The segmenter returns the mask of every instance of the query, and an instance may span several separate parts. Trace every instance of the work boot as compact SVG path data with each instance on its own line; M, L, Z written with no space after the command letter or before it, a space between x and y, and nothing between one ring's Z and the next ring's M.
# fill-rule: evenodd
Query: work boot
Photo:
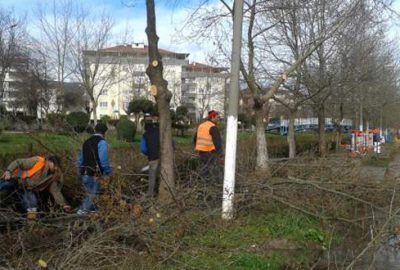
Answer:
M38 217L37 208L28 208L27 211L27 220L29 221L33 221L37 220Z

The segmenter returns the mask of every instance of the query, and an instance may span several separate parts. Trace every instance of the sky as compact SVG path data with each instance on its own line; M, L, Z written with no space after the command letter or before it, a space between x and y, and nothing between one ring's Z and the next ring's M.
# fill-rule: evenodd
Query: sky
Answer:
M160 38L159 43L160 48L182 53L190 53L190 61L206 62L208 50L211 50L209 44L200 44L185 40L176 29L181 29L189 13L193 11L201 0L173 0L168 2L168 0L158 0L156 3L157 31ZM127 42L142 42L147 43L147 38L145 33L146 19L145 0L75 0L83 3L90 8L93 13L99 13L103 10L108 11L115 20L114 36L114 40L113 44L122 43L126 32L128 34ZM54 0L0 0L0 7L5 8L13 8L18 15L27 16L28 25L28 29L34 36L37 31L35 28L35 10L37 10L38 3L49 5ZM389 38L396 39L400 39L400 0L394 0L393 9L399 13L399 17L396 23L392 23L389 33ZM209 0L210 3L216 2L219 0Z
M181 53L190 53L190 61L206 62L207 47L203 49L200 44L196 44L183 39L177 30L182 28L184 22L188 15L196 5L196 0L185 0L183 1L156 1L157 31L160 38L159 43L159 47L165 49ZM115 23L113 44L121 43L126 38L128 43L132 43L143 42L147 45L147 38L145 33L146 21L145 0L84 0L78 2L82 2L88 7L90 7L90 12L99 13L105 9L114 19ZM54 0L0 0L0 7L8 9L12 8L18 16L27 16L27 23L28 30L34 37L38 32L35 25L35 14L39 4L49 5Z
M395 0L393 3L392 8L394 11L398 13L398 18L392 22L392 26L389 33L390 37L398 39L400 38L400 0Z

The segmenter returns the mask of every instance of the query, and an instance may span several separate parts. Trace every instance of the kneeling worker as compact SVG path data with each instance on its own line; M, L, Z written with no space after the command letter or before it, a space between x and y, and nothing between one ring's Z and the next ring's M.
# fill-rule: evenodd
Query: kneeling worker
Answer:
M65 212L70 212L71 208L65 201L63 194L61 193L62 179L59 168L60 164L60 159L56 156L51 156L47 158L39 156L29 158L17 159L11 163L3 175L3 180L0 181L0 189L22 189L22 194L21 199L24 207L28 214L28 218L36 220L38 203L35 192L49 191L52 196L53 196L55 203L61 206Z

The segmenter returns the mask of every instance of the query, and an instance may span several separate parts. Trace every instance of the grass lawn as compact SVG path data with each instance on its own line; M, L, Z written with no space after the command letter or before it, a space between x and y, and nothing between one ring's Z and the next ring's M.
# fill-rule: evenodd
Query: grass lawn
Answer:
M73 133L71 136L51 133L33 133L29 134L19 133L4 133L0 135L0 154L3 155L10 154L46 152L51 151L60 152L68 150L78 150L85 139L89 137L87 133L77 135ZM106 138L111 148L117 149L120 148L130 148L137 144L140 142L141 134L136 134L134 142L130 143L118 140L115 131L108 131ZM296 135L300 151L303 145L316 144L318 135L314 133L309 134L303 133L302 133ZM268 144L271 147L287 147L286 136L267 134ZM188 133L186 136L174 136L175 141L179 145L191 146L193 141L193 135ZM255 141L255 132L238 132L238 139L241 141Z
M12 133L5 133L0 135L0 153L4 155L7 154L13 154L43 151L46 147L52 150L56 151L60 151L77 147L79 143L69 136L45 133L32 134Z
M250 214L239 218L230 224L197 224L183 237L179 254L174 263L165 266L165 269L277 269L284 269L286 265L307 267L310 263L310 254L318 249L322 250L325 246L329 237L327 232L323 231L318 221L304 215L290 211L278 211L271 213ZM276 249L270 247L273 241ZM294 244L299 248L293 248Z
M0 135L0 154L5 155L10 154L46 152L50 151L59 152L73 150L78 151L85 139L89 137L89 134L70 135L72 136L49 133L33 133L29 134L19 133L4 133ZM106 138L111 148L128 148L133 146L133 144L138 144L140 140L140 135L136 135L133 143L124 142L117 139L115 132L108 132Z

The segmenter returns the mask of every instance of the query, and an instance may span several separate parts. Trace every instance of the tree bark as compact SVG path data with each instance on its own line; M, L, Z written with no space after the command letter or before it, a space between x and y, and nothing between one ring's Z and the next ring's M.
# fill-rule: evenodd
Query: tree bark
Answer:
M336 150L339 150L340 148L340 147L342 140L342 126L341 128L340 123L338 127L337 126L336 142Z
M325 130L325 113L324 104L319 104L318 107L318 117L319 137L319 153L320 157L325 157L327 153L326 141Z
M138 114L135 114L135 118L136 128L137 132L141 133L143 131L140 121L140 113L136 113Z
M256 129L257 153L256 166L256 170L264 173L268 176L270 176L270 171L268 161L268 154L266 137L265 132L265 125L263 120L264 118L264 113L262 108L257 108L255 111Z
M4 86L5 80L5 74L6 76L5 72L0 72L0 100L3 101L4 97L5 90Z
M295 125L294 127L295 122L295 118L296 112L294 111L290 111L289 116L288 127L288 131L287 138L289 149L289 157L290 159L295 158L296 153L295 134Z
M149 64L146 70L146 73L150 79L151 85L157 89L155 96L158 108L160 127L160 162L160 177L159 200L165 203L170 203L174 198L175 190L174 163L172 141L172 126L169 105L172 95L170 91L167 90L168 83L163 77L163 65L161 56L158 49L158 38L156 30L156 20L154 0L146 0L147 22L146 32L148 40L148 46Z
M339 150L342 140L342 128L341 123L344 118L344 108L343 104L340 104L340 109L339 107L340 114L339 119L337 121L336 125L337 125L336 142L336 150Z
M97 122L97 104L96 102L92 100L93 107L92 110L93 116L94 126L96 126Z

